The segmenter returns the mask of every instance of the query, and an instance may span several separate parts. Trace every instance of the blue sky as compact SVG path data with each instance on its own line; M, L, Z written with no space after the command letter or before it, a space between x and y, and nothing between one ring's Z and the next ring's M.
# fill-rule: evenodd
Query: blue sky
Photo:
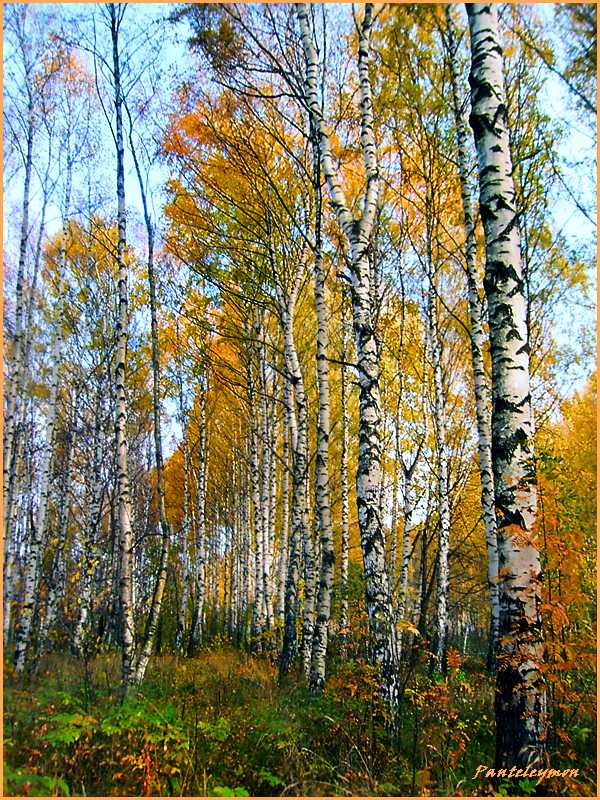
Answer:
M550 73L547 78L542 104L551 116L557 116L565 122L568 132L560 146L561 156L570 161L584 157L587 163L567 171L571 175L573 189L595 213L595 131L586 126L574 111L565 87L558 77ZM167 103L171 87L185 79L199 81L198 69L187 47L184 26L167 25L160 49L160 58L166 69L164 81L160 88ZM574 248L587 242L591 253L595 246L595 229L567 195L565 190L556 193L553 211L555 228L562 231ZM22 191L22 172L11 185L5 186L4 207L4 244L8 279L15 261L18 242L18 227L10 222L18 217ZM131 159L127 156L126 188L130 233L143 239L140 194ZM157 20L171 13L174 4L129 4L125 19L144 29L150 28ZM103 177L108 199L114 190L114 147L108 127L104 121L100 136L101 148L107 154L97 171L97 177ZM92 4L48 4L47 8L61 11L67 21L70 17L90 16L100 10ZM561 344L567 344L573 336L574 321L569 308L565 308L559 319L555 334ZM166 167L157 162L151 169L151 184L155 190L163 186L167 176ZM60 228L60 209L56 203L49 208L47 230L52 233ZM594 314L577 309L577 324L585 323L594 326ZM153 191L153 201L156 220L160 217L160 208L164 195L159 191ZM32 218L39 214L40 201L39 192L34 192L32 198ZM552 20L553 8L549 4L539 8L541 15ZM76 182L80 191L86 178L84 170L80 170ZM589 279L595 285L595 270L590 270ZM560 45L557 41L556 51L561 65ZM109 212L114 201L109 198L107 208ZM89 57L83 54L90 66Z

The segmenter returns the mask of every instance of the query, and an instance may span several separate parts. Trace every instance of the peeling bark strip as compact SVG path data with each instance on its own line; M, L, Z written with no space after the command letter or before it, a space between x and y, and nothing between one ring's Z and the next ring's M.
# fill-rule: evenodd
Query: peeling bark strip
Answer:
M466 240L465 258L467 269L468 299L471 328L471 350L478 436L478 447L483 517L488 555L488 580L491 610L490 631L490 666L494 671L499 627L498 554L491 444L491 426L489 389L485 372L483 354L485 342L482 306L479 296L476 257L477 247L471 197L467 151L468 146L467 131L459 93L459 72L457 62L457 46L450 6L446 5L445 9L447 25L448 49L451 76L461 190Z
M350 276L359 387L359 460L356 480L358 517L366 582L366 604L369 618L371 659L381 666L384 693L392 709L396 707L398 699L398 661L396 631L385 561L385 543L379 503L379 489L381 482L381 401L379 385L379 343L375 327L375 315L371 300L377 291L370 264L369 251L378 205L380 182L374 126L373 104L369 73L370 39L374 5L366 3L362 22L356 24L358 35L358 70L360 89L360 114L361 142L366 179L363 209L359 220L353 217L334 166L330 141L318 96L319 61L312 35L308 4L296 4L297 13L306 64L305 91L311 126L315 130L322 167L338 222L348 241L351 263Z
M472 60L470 76L472 108L470 122L474 132L479 161L480 205L486 240L486 271L484 284L488 300L492 365L492 448L499 547L500 639L497 661L496 723L497 727L496 761L497 767L538 765L544 761L546 744L545 687L540 669L543 657L543 637L539 607L541 597L540 558L534 526L536 518L536 493L529 379L529 355L527 345L526 311L507 122L496 8L488 4L467 5L471 38Z

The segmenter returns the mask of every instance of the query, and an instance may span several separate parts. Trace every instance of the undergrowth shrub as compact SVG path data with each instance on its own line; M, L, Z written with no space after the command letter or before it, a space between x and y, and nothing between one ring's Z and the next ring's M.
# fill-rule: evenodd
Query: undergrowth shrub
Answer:
M5 687L5 795L262 796L295 795L313 796L486 795L508 791L473 778L478 764L494 764L493 682L477 659L464 659L450 649L446 677L428 673L426 652L400 676L404 692L394 728L380 696L377 671L361 659L333 662L324 693L313 698L295 674L279 686L276 667L268 656L256 657L222 645L202 650L196 658L177 660L169 655L152 659L143 687L134 699L119 704L119 659L107 653L84 667L71 659L48 659L27 688L20 687L8 669ZM571 730L569 746L579 758L578 745L588 748L593 724L583 717L578 722L581 737ZM577 783L577 794L595 794L590 778ZM561 793L562 786L548 784L544 789Z

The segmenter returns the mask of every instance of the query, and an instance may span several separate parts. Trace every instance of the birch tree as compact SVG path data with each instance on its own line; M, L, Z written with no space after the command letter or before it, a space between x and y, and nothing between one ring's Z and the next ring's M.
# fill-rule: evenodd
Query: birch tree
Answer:
M373 661L381 666L384 692L393 708L398 701L397 664L397 642L385 563L385 541L379 505L379 489L381 481L381 402L379 384L379 348L372 298L378 287L373 286L369 252L377 211L380 188L380 178L375 137L372 94L369 74L370 40L373 18L373 4L366 4L362 20L357 22L361 144L366 174L366 187L362 211L358 220L353 217L334 165L330 139L318 94L319 59L314 42L308 4L296 4L298 20L306 67L304 91L310 118L318 137L320 159L335 214L348 243L351 267L349 271L360 395L359 410L359 463L356 480L359 524L366 579L366 597L370 628Z
M321 560L317 601L317 614L312 644L310 686L314 692L324 687L327 646L331 613L331 596L333 584L334 550L329 483L329 449L330 427L329 372L328 357L329 333L329 318L326 294L325 273L323 260L321 174L316 129L313 133L313 180L315 200L315 263L314 268L315 296L317 319L317 346L318 412L316 468L316 507L321 549Z
M496 762L499 766L539 764L543 761L546 737L546 693L541 669L543 662L543 636L540 617L541 575L539 548L534 528L537 502L531 412L525 300L515 207L515 193L509 147L504 85L496 8L491 5L467 4L471 41L471 121L477 149L479 170L480 206L486 241L486 268L484 285L488 302L492 367L492 450L498 532L500 610L496 708L497 730Z
M51 361L50 390L44 451L42 462L40 497L37 518L28 556L21 613L15 639L14 663L17 672L22 673L26 666L26 661L32 630L33 616L36 604L43 557L47 542L51 481L55 455L55 434L59 397L59 379L62 356L65 306L62 298L67 260L67 246L68 222L71 200L73 160L70 137L68 132L66 143L66 174L64 202L62 217L62 234L58 257L57 282L58 299L53 310L52 349Z
M142 682L153 647L159 620L167 576L167 566L171 536L171 530L166 513L160 401L160 387L161 377L157 314L157 299L154 257L154 227L150 214L145 183L133 138L133 120L126 104L130 125L130 146L141 196L144 220L147 236L147 270L150 306L152 377L152 407L154 443L161 542L160 560L152 597L152 601L140 650L136 660L134 681L137 686Z
M115 126L117 215L118 225L117 258L118 280L117 360L115 378L116 391L115 406L115 430L118 476L118 511L120 531L120 566L119 589L121 620L122 666L122 685L123 697L128 694L133 679L134 639L133 599L132 594L132 556L133 542L131 522L132 518L129 475L127 429L127 384L126 371L128 323L127 268L125 260L126 232L123 108L124 102L121 81L121 53L119 43L119 34L126 7L109 4L107 11L110 28L112 48L112 75L114 94Z
M491 611L490 626L490 667L495 670L495 653L497 647L499 620L498 569L498 556L491 443L491 422L489 388L484 363L484 349L486 340L482 304L479 294L478 270L476 261L477 247L469 177L469 143L461 99L456 38L450 6L446 5L447 44L452 86L452 95L463 213L465 228L465 257L467 276L469 313L471 325L470 336L472 365L474 381L482 507L488 557L488 581Z

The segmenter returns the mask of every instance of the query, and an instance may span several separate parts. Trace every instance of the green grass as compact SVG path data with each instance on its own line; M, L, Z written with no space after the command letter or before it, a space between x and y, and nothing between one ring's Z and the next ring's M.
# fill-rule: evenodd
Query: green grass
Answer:
M333 667L324 694L314 699L295 677L278 686L276 668L266 657L251 657L225 645L217 649L206 649L193 659L153 658L142 690L124 705L119 705L119 660L114 654L97 658L86 670L73 658L49 656L27 688L21 688L8 668L5 684L5 795L253 796L296 795L329 796L490 794L489 784L472 781L478 763L493 763L493 688L489 678L477 664L463 665L444 680L432 680L422 671L409 676L397 729L392 733L378 691L378 679L372 668L359 661ZM592 785L578 785L578 794L594 794ZM557 784L545 789L562 795L566 788Z

